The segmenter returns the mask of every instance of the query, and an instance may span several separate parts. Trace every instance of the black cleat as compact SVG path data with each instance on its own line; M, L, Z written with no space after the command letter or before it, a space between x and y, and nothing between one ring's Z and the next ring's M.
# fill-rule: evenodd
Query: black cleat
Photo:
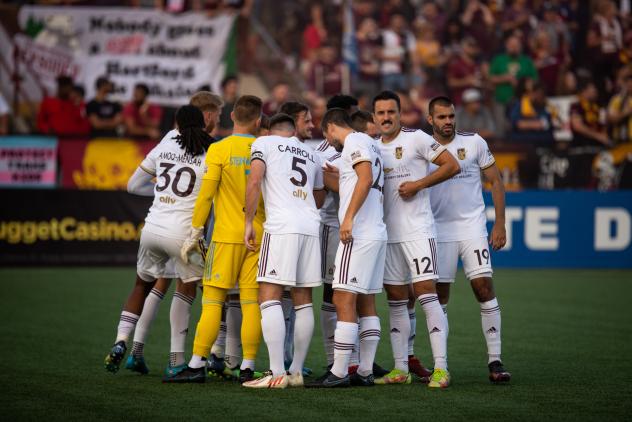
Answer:
M255 379L255 375L254 371L249 368L245 368L247 369L241 370L239 372L239 383L242 384L246 382L251 381Z
M372 370L374 377L379 378L384 376L388 374L391 371L386 370L376 363L374 361L373 365Z
M373 386L375 385L374 380L374 375L370 374L366 376L362 376L356 372L350 376L350 382L351 386L355 386L368 387Z
M206 380L206 365L200 368L192 368L188 366L181 371L176 374L172 376L167 376L163 377L163 383L204 383Z
M345 375L345 377L340 378L330 372L328 372L322 381L319 380L320 378L309 383L305 384L305 388L342 388L350 386L350 379L349 375Z
M327 365L327 369L325 373L322 375L316 378L313 382L321 383L327 378L330 373L331 367L332 369L333 364L329 365Z
M115 373L119 370L120 364L125 356L126 350L126 346L124 341L120 341L114 344L110 352L105 359L105 369L110 372Z
M505 370L501 362L497 360L492 362L488 364L489 372L489 380L493 383L497 384L508 383L511 378L511 374Z

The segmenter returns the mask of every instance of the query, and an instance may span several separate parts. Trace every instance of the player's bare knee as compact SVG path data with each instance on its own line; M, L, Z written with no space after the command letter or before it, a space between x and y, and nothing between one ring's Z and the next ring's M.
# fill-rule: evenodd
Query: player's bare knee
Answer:
M312 288L292 288L291 292L293 304L295 307L307 304L312 303Z
M471 280L472 289L476 298L478 302L486 302L491 300L495 298L495 293L492 280L490 277L479 277Z
M282 298L284 286L275 284L262 282L263 283L259 283L259 292L258 296L259 304L272 300L276 300L280 301Z
M431 294L436 293L435 280L426 280L413 283L413 288L414 294L417 298L422 295L427 294Z
M377 315L377 311L375 305L375 299L374 295L358 295L358 313L360 317L375 316Z
M387 299L393 301L398 300L408 300L409 296L408 289L408 285L391 285L385 284L384 287L386 291L387 295Z
M448 303L449 302L450 292L450 283L442 283L438 282L435 287L436 289L440 304L444 305Z

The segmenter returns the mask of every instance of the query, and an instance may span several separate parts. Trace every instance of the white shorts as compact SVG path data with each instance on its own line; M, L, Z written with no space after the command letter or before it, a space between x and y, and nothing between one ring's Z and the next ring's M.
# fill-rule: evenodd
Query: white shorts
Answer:
M346 244L340 243L337 250L335 261L334 279L332 285L332 289L338 289L345 290L362 294L376 294L382 291L383 284L384 268L386 249L386 241L355 239L351 242Z
M149 282L153 281L168 274L167 264L170 259L174 259L175 269L175 275L181 279L184 283L202 280L203 268L199 266L189 263L184 263L180 256L180 250L183 243L183 240L162 236L142 229L137 261L137 273L142 280Z
M175 268L175 259L171 258L167 262L163 273L161 277L166 279L170 279L177 278L177 276Z
M481 277L491 277L492 273L491 258L488 242L486 237L482 237L468 240L449 242L438 242L439 272L439 282L446 283L454 283L459 257L462 262L466 278L470 280Z
M320 234L321 254L321 277L324 283L331 284L334 278L335 258L339 242L339 228L321 224Z
M271 234L264 231L259 260L259 266L257 281L293 287L316 287L322 285L321 276L320 246L319 237L300 234Z
M392 243L387 243L384 277L384 284L393 285L406 285L422 281L431 280L435 280L439 278L437 268L437 250L436 243L434 238L423 238L417 240Z

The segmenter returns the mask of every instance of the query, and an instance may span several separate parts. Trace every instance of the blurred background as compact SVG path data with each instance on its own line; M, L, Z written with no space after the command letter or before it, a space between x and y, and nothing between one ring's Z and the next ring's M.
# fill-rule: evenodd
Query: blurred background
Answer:
M317 128L313 136L322 138L318 125L331 95L343 93L358 97L360 109L370 110L371 98L382 89L397 90L402 101L402 125L427 130L427 104L434 95L450 95L457 107L457 128L480 133L491 146L508 192L507 220L510 242L506 251L497 252L496 265L547 266L632 267L631 229L632 188L632 21L630 0L553 1L527 0L352 0L309 1L305 0L158 0L104 1L67 1L3 2L0 6L0 185L8 205L2 207L0 226L1 264L114 263L134 264L137 232L150 202L124 193L128 178L146 154L173 124L175 109L201 88L221 94L226 104L215 135L219 138L231 133L230 111L237 96L250 93L264 98L266 114L271 115L288 99L308 103Z

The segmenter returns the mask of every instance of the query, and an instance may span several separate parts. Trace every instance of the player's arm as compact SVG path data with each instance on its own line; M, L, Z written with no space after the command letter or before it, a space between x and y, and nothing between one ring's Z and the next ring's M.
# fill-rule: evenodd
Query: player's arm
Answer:
M324 172L320 164L320 157L317 155L315 156L318 161L318 165L315 170L315 176L313 186L313 196L316 208L320 209L323 205L325 200L327 191L324 183Z
M252 251L256 250L255 246L256 234L253 226L253 222L256 212L261 194L261 185L265 175L266 167L265 163L262 159L253 157L251 163L250 173L248 177L246 192L245 223L245 230L244 241L246 248Z
M314 191L313 189L313 194L315 202L316 207L319 209L322 207L325 201L326 196L327 192L325 189L315 189Z
M370 161L362 161L357 163L354 167L357 177L357 182L354 188L350 202L343 220L340 226L340 239L343 243L347 243L353 240L352 235L353 220L366 199L373 183L372 168Z
M147 169L140 165L129 179L127 187L127 191L132 194L144 196L154 196L154 184L152 181L156 175L153 174Z
M482 170L484 177L491 185L491 190L495 211L495 220L489 242L494 250L498 250L505 246L506 242L505 213L505 192L504 187L498 167L494 164L493 164Z
M423 189L431 187L452 177L460 172L460 166L452 154L446 150L440 152L432 162L438 166L437 170L429 174L423 178L417 181L405 182L400 185L398 190L401 197L405 199L409 199Z
M339 191L339 171L337 167L333 166L328 162L325 162L323 169L323 179L325 187L330 191L337 192Z

